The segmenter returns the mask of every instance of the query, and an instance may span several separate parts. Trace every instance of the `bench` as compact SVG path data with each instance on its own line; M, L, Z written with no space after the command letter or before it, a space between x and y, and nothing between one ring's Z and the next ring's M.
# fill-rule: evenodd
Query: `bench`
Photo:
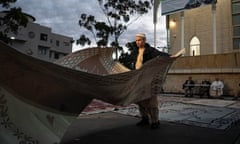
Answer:
M199 95L200 97L205 96L209 96L207 97L211 96L209 94L210 84L205 84L198 83L194 84L185 84L185 88L192 87L192 95Z

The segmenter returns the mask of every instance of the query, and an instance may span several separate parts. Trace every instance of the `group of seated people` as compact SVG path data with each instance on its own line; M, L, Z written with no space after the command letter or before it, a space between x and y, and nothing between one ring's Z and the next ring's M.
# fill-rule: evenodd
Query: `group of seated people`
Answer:
M218 78L216 78L211 84L211 82L207 80L203 80L200 84L195 84L194 80L193 82L191 75L184 83L183 86L183 88L185 92L185 97L193 97L194 91L194 89L197 85L199 89L199 93L200 97L204 95L208 96L209 98L212 97L214 98L221 97L223 94L224 83Z

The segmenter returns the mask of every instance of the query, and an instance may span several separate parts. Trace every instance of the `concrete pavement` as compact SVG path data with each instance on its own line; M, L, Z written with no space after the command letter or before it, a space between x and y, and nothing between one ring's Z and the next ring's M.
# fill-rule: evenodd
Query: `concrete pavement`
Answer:
M137 109L134 105L127 107L117 107L104 103L102 103L107 107L103 107L99 101L100 108L99 110L94 102L95 108L85 112L78 117L72 124L67 131L64 136L61 143L68 144L85 144L83 143L94 144L96 143L113 144L123 143L132 144L138 143L145 144L143 143L160 144L158 143L167 144L240 144L240 122L239 124L240 116L240 101L227 100L223 99L187 98L180 96L163 95L165 96L159 96L160 106L160 114L161 126L158 130L153 130L148 127L138 127L134 124L139 121L139 115Z

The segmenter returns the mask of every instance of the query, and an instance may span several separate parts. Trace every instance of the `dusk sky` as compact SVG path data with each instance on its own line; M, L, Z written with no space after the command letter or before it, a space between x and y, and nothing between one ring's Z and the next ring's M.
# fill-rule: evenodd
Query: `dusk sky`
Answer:
M87 32L78 25L79 18L81 13L85 13L94 15L100 20L106 20L102 13L99 7L97 0L43 0L39 1L33 0L18 0L16 5L21 7L24 12L30 14L36 18L36 22L42 25L47 26L52 28L52 32L68 36L73 37L74 40L78 39L81 34L83 33L87 34L91 36L89 32ZM120 46L124 46L128 42L135 40L135 34L138 32L142 32L146 33L147 37L147 41L150 45L154 46L154 35L153 14L152 9L148 14L144 15L128 27L128 30L123 33L119 39ZM166 46L166 39L165 18L161 14L161 7L159 7L158 12L157 36L157 40L156 44L159 48L159 46ZM84 48L85 47L79 46L73 45L73 51Z

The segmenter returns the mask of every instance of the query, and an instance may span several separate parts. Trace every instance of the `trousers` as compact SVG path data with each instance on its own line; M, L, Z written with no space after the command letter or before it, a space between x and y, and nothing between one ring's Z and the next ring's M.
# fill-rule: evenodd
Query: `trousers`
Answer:
M140 114L142 118L146 119L150 119L152 123L157 123L159 120L159 114L158 101L157 96L153 96L149 99L148 99L141 101L137 103L138 105Z

